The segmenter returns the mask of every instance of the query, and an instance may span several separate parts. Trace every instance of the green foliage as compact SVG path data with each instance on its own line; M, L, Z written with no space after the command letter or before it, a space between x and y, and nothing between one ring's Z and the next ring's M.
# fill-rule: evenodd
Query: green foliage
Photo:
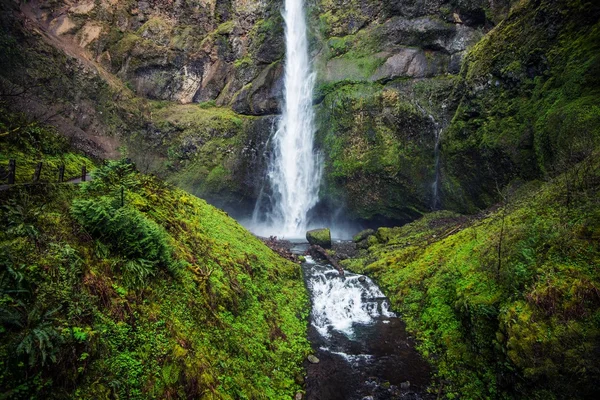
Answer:
M600 376L597 348L600 337L600 275L597 267L600 254L598 223L594 222L599 212L600 168L597 157L592 156L548 183L530 183L518 188L512 187L502 193L504 202L495 209L470 218L445 211L429 214L413 223L397 228L379 228L377 239L357 260L346 261L346 267L374 275L418 339L419 349L435 366L447 398L593 398L597 393L596 383Z
M54 128L28 119L22 114L13 113L6 110L5 105L0 102L0 175L2 183L6 183L4 176L10 159L16 160L16 183L26 183L32 181L35 168L38 162L43 162L40 181L58 182L58 169L60 165L65 165L65 180L81 176L81 167L85 165L88 170L92 169L94 164L87 158L74 152L70 147L66 138L58 134Z
M447 131L442 137L442 165L446 177L444 190L447 205L463 211L472 211L477 207L485 207L497 200L497 187L501 187L514 178L529 179L555 176L581 161L600 145L600 122L597 101L600 90L598 75L600 60L600 26L598 22L600 7L585 1L523 1L511 14L468 53L462 72L462 81L453 93L459 106Z
M203 398L289 398L300 388L293 378L302 372L302 361L310 350L306 335L308 300L298 266L279 257L227 215L182 191L174 189L158 179L140 174L130 163L120 161L107 163L95 170L93 180L81 185L46 185L40 190L25 186L8 192L0 192L3 211L0 215L0 225L10 227L0 233L0 263L7 268L0 270L0 387L7 398Z
M148 219L141 213L135 209L128 207L119 207L114 199L101 197L93 200L78 199L74 202L71 210L74 216L83 227L94 236L111 245L114 250L128 258L134 260L141 259L133 263L127 263L126 269L130 271L138 270L143 271L156 262L168 267L172 262L172 249L168 242L168 237L165 231L153 221Z

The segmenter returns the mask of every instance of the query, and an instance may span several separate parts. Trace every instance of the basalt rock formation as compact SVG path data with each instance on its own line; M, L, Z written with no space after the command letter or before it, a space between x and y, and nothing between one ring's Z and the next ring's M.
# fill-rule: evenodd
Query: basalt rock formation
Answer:
M321 192L323 215L342 206L348 218L379 225L405 223L432 209L445 208L473 212L498 200L499 190L512 180L551 176L595 146L598 126L593 101L598 86L594 51L599 8L584 1L556 1L422 0L418 1L314 0L307 2L312 54L317 78L314 103L317 117L317 144L324 158L324 177ZM14 106L37 116L55 110L50 121L72 135L77 146L98 157L117 157L123 148L145 171L152 171L230 211L248 214L263 184L269 152L268 143L281 103L284 48L281 1L76 1L58 0L2 3L2 50L11 56L2 60L3 93L27 89L25 95L15 96ZM583 127L591 132L568 145L569 132L584 132Z

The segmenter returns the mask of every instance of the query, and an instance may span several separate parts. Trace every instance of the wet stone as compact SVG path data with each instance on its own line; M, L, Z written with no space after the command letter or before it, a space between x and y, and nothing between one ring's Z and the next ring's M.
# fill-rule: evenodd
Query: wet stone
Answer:
M320 361L317 357L311 354L307 358L310 363L315 364L319 363Z

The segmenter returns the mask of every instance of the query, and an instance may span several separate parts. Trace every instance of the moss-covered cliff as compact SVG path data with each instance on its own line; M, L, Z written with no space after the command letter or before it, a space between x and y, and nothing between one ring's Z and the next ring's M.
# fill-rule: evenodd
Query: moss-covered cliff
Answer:
M314 34L318 77L318 139L326 158L326 198L335 203L344 197L351 214L365 220L380 216L403 222L432 208L442 207L471 213L498 200L498 190L514 178L528 179L556 174L597 146L598 112L594 100L597 96L598 6L586 1L525 1L515 4L495 2L399 2L393 6L363 1L346 6L333 2L316 2L312 9L315 20L320 19ZM440 162L436 163L436 143L439 139ZM438 177L438 188L432 187Z
M469 53L453 96L457 101L457 109L449 126L442 139L444 199L445 205L465 212L488 205L498 197L497 190L513 178L529 179L541 176L554 176L590 155L600 143L600 111L597 100L600 93L599 69L600 63L600 5L585 1L524 1Z

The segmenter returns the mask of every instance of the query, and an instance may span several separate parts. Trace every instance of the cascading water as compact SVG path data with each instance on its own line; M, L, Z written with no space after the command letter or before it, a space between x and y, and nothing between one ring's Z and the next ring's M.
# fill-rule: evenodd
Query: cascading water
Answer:
M389 318L396 316L389 309L388 303L380 289L368 278L346 272L344 280L338 277L339 273L335 268L313 266L313 273L307 283L312 293L313 302L312 311L312 324L323 337L330 338L333 331L342 333L350 338L354 337L355 333L354 328L355 324L372 324L376 318L383 317Z
M374 400L410 399L429 399L423 391L428 381L429 370L426 364L417 354L401 320L389 310L389 302L382 292L370 278L345 271L342 277L334 267L313 261L309 255L302 267L307 287L311 295L312 309L310 318L309 337L319 362L307 366L306 399L335 400L359 400L367 398ZM303 253L308 244L298 244L291 250L297 253Z
M313 148L314 118L312 107L312 99L315 76L310 65L305 17L303 7L303 0L286 0L283 15L285 23L286 51L284 86L284 103L282 107L282 114L272 141L273 150L268 171L268 181L271 195L267 206L260 204L264 199L264 195L259 197L250 228L257 233L281 236L288 238L303 237L308 226L307 213L317 203L322 169L318 155Z

